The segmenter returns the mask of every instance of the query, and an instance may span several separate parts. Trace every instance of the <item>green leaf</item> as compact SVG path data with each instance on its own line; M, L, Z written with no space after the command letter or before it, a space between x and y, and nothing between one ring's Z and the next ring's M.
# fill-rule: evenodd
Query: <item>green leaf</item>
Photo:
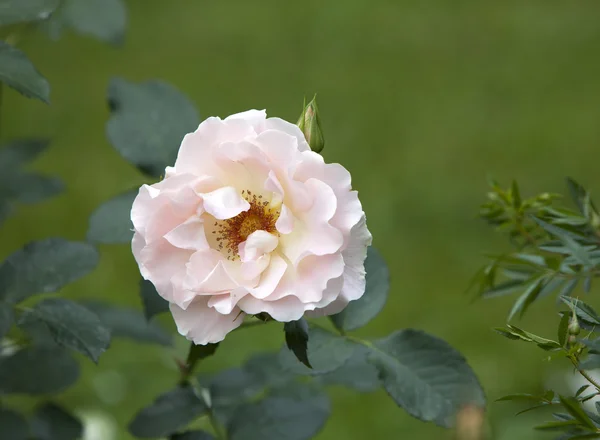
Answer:
M141 312L133 309L116 307L111 305L98 302L86 302L85 306L96 314L102 323L109 328L113 338L121 337L131 339L138 342L153 343L168 346L172 344L172 338L164 329L154 322L148 322Z
M568 328L571 318L571 313L564 313L561 317L558 328L558 337L560 345L564 347L567 341L569 333Z
M127 11L123 0L64 0L62 5L52 17L47 25L47 29L51 37L56 39L59 38L64 27L68 27L83 35L90 36L109 43L116 44L121 44L124 39L127 22Z
M584 370L591 370L600 368L600 356L599 354L595 354L591 353L593 354L588 354L588 355L582 362L581 360L580 367Z
M183 138L186 134L194 131L198 126L199 116L192 102L175 88L163 82L153 81L136 84L115 77L111 82L108 92L108 99L112 114L107 124L107 134L111 143L124 158L147 174L157 178L165 172L165 167L173 165Z
M300 363L289 351L284 348L279 352L279 361L284 369L295 374L308 375L317 375L331 372L342 366L353 354L356 344L343 337L317 327L311 327L310 332L310 337L306 348L306 352L302 354L309 359L311 367L307 368L305 362Z
M252 374L254 378L254 382L259 384L263 387L278 387L291 381L293 373L286 370L281 364L279 360L279 354L277 353L265 352L267 353L258 353L249 358L244 365L244 370Z
M19 302L36 293L43 293L56 292L66 285L86 275L96 267L99 257L95 247L88 243L68 241L60 238L53 238L29 243L25 247L9 256L0 266L0 295L8 301Z
M169 311L169 303L160 296L151 281L140 279L140 294L142 301L145 315L147 320L151 320L156 315Z
M84 307L66 299L50 298L37 303L34 308L24 312L19 321L20 324L31 322L41 322L45 324L53 338L58 344L75 350L85 355L97 363L100 355L108 348L110 341L110 330L103 325L98 316Z
M374 341L369 360L378 367L384 388L393 400L415 418L425 421L432 421L441 426L450 427L456 414L464 405L485 406L485 398L481 387L475 375L462 355L444 341L418 330L407 329L398 331L383 339Z
M0 171L2 174L14 172L15 169L19 168L35 159L48 148L50 142L48 139L36 138L31 138L29 139L20 139L12 140L5 144L0 149ZM9 0L12 1L22 1L20 0Z
M271 395L260 401L243 405L238 408L227 426L228 440L305 440L312 439L323 427L330 413L330 403L326 394L307 385L298 385L274 391Z
M205 345L199 345L191 344L186 363L189 366L193 366L199 361L214 355L220 343L210 343Z
M188 431L183 433L172 435L169 440L214 440L213 436L203 431Z
M580 402L573 398L568 398L561 396L559 396L560 401L568 413L578 421L582 425L589 429L594 430L598 430L596 426L589 417L582 407Z
M535 430L553 431L557 430L562 431L566 429L569 429L575 426L577 426L580 424L575 420L568 420L566 421L559 421L547 422L541 425L535 426Z
M544 278L537 277L529 285L527 289L517 300L513 306L509 315L508 320L512 320L517 314L522 317L527 309L535 300L538 296L543 286Z
M308 323L302 318L297 321L285 322L284 327L285 337L287 348L293 352L297 359L309 368L312 368L307 355L307 347L309 339L309 334Z
M93 242L107 244L111 244L130 243L133 236L133 226L131 220L131 211L133 202L139 191L136 189L121 194L101 204L92 214L89 221L89 226L87 234L87 239Z
M577 317L593 325L600 325L600 318L592 307L580 300L576 298L566 297L560 297L561 301L562 301L567 305L576 313Z
M587 192L584 187L577 182L573 179L567 176L566 180L568 189L572 199L578 207L579 211L583 214L585 213L585 200L587 196Z
M575 394L575 397L579 397L590 385L588 384L580 387Z
M175 433L206 412L207 408L203 401L199 398L191 387L180 387L161 395L149 406L137 413L133 420L129 425L129 432L134 436L142 438L151 438L168 436Z
M5 302L0 301L0 341L7 334L11 327L14 321L13 305Z
M32 430L37 440L77 440L81 438L83 434L83 425L79 420L62 408L52 403L48 403L37 409L34 415L32 423Z
M387 299L389 288L389 271L384 259L376 249L369 247L367 251L367 257L365 261L366 279L366 285L365 292L362 297L357 300L350 302L343 311L330 317L334 324L338 329L346 331L352 331L364 326L380 313L384 306Z
M541 348L550 351L562 349L562 345L557 342L544 338L543 338L512 325L507 325L507 328L493 328L496 332L510 339L519 339L528 342L534 342Z
M64 189L64 184L60 179L53 177L49 177L37 174L14 171L10 174L0 175L0 197L10 200L17 201L26 204L32 204L37 203L61 193Z
M61 0L0 0L0 27L13 24L39 21L47 19L54 11L58 6Z
M334 371L321 375L317 378L318 382L324 385L339 385L365 393L372 392L380 388L382 384L379 378L379 372L375 365L368 361L369 350L365 347L361 345L356 345L353 353L345 363Z
M481 293L481 297L486 299L498 297L514 293L515 291L520 290L523 286L526 280L518 279L512 279L500 283L486 290Z
M522 201L519 190L517 182L513 179L511 187L511 191L512 205L515 210L518 210L521 206Z
M29 436L29 428L27 422L23 416L16 412L6 408L0 408L0 440L28 440Z
M570 250L574 258L576 258L579 263L587 266L591 266L593 265L590 259L589 254L585 248L571 237L568 232L563 229L545 222L535 217L531 218L550 234L555 236L563 242L566 247Z
M548 399L544 396L541 396L523 393L513 394L504 396L497 399L496 402L505 401L524 401L540 403L548 403L552 399Z
M35 67L23 52L4 42L0 41L0 80L26 97L37 99L49 104L50 87L46 79Z
M40 347L30 347L22 349L8 357L0 358L0 393L15 393L35 395L42 394L58 393L75 383L79 376L79 365L66 351L58 349L48 349Z

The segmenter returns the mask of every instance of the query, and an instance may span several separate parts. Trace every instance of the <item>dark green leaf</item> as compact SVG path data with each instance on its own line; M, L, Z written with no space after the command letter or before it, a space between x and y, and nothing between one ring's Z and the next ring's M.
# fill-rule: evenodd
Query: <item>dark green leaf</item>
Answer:
M127 21L127 12L123 0L64 0L62 5L53 16L47 27L50 34L54 39L60 36L63 27L69 27L81 34L93 37L106 42L114 44L119 44L123 41L125 33Z
M133 236L133 226L131 220L131 211L133 202L139 190L132 190L121 194L101 204L93 213L89 221L89 228L87 234L87 239L93 242L100 243L109 244L130 243Z
M387 299L389 288L389 271L384 259L376 249L369 247L367 251L367 257L365 261L366 279L366 286L364 295L359 299L349 303L343 311L331 317L334 324L338 329L346 331L351 331L362 327L372 320L383 308Z
M157 324L153 322L148 322L142 314L137 310L125 308L121 308L97 302L86 302L85 306L96 314L102 323L109 328L113 338L120 337L128 338L138 342L154 343L168 346L172 344L172 339L170 335Z
M280 389L261 401L240 406L227 426L229 440L305 440L312 439L323 427L330 413L330 404L327 395L309 386L297 386Z
M266 352L268 353L258 353L249 358L244 365L244 370L252 374L255 382L260 384L264 387L275 387L280 386L288 382L292 379L292 374L283 367L280 362L278 353Z
M568 189L572 199L575 203L582 214L586 213L585 212L585 206L584 202L587 196L587 192L584 187L577 182L573 179L567 176L566 180Z
M232 368L220 372L210 380L209 388L213 406L220 407L234 406L255 397L265 389L265 384L256 380L256 376L252 373L244 369L236 368Z
M560 401L568 413L576 419L581 424L587 428L594 430L598 429L597 428L582 407L580 402L573 398L568 398L561 396L559 396Z
M559 342L561 346L565 346L569 334L568 329L569 324L571 319L571 313L564 313L561 317L558 328L558 336Z
M20 93L27 97L38 99L49 104L50 87L46 79L35 67L23 52L0 40L0 80Z
M169 303L160 296L151 281L141 279L140 282L140 294L142 301L145 315L148 321L150 320L156 315L169 311Z
M37 203L61 193L64 189L64 184L60 179L53 177L49 177L37 174L29 173L13 172L13 173L0 176L0 195L8 199L20 202L26 204L32 204Z
M4 200L0 200L0 226L2 226L3 222L8 218L12 211L10 203Z
M541 425L535 427L536 430L548 430L553 431L557 430L561 431L580 425L576 420L569 420L567 421L559 421L547 422Z
M199 345L191 344L186 363L189 367L195 365L198 361L214 355L220 343L210 343L205 345Z
M517 300L513 306L509 315L508 320L512 320L517 314L522 317L529 306L538 296L544 284L544 278L535 278L529 285L527 289Z
M495 328L494 330L498 333L510 339L519 339L528 342L534 342L541 348L548 351L557 350L561 349L562 345L557 342L544 338L543 338L512 325L508 325L507 328Z
M195 419L206 412L207 408L203 401L197 396L192 388L188 387L181 387L170 391L160 396L149 406L141 410L135 417L129 426L129 432L136 437L145 438L151 438L168 436L175 433L186 426Z
M52 403L48 403L40 408L35 412L32 424L32 430L35 436L36 440L77 440L81 438L83 434L83 428L82 424L79 420L62 408Z
M566 247L570 250L574 258L581 264L588 266L592 265L589 255L585 248L574 239L568 232L563 229L543 221L533 216L533 220L536 222L545 230L550 234L555 236L563 242Z
M108 98L112 116L107 124L107 134L111 143L125 159L151 176L158 177L164 173L166 167L174 164L183 136L197 128L199 119L198 113L190 100L173 87L163 82L153 81L137 84L116 78L111 81L108 92Z
M279 359L283 368L295 374L317 375L331 372L342 366L352 355L356 345L344 337L340 336L317 327L311 327L310 332L310 337L307 348L307 356L311 363L312 368L308 368L301 364L285 347L281 350Z
M574 310L578 318L579 318L591 324L596 325L600 325L600 318L592 307L580 300L576 298L566 297L559 298L567 305Z
M530 394L520 393L508 395L501 397L496 400L497 402L504 401L524 401L540 403L549 403L547 398L544 396L539 396Z
M475 375L462 355L444 341L420 331L409 329L398 331L383 339L374 342L371 351L370 360L378 367L384 387L396 403L414 417L426 421L432 421L441 426L451 426L456 412L465 405L485 406L485 398L481 387Z
M28 440L29 436L29 428L26 420L18 413L6 408L0 408L0 440Z
M60 0L0 0L0 27L13 24L39 21L47 19L60 3Z
M64 286L86 275L96 267L99 257L97 252L93 245L87 243L67 241L58 237L30 243L20 250L9 256L0 266L0 285L6 290L0 289L0 294L8 301L18 302L33 294L55 292L59 290Z
M521 206L522 201L521 198L517 182L514 179L512 182L511 189L512 205L515 210L518 210Z
M563 296L567 297L571 296L579 281L579 279L577 278L573 278L573 279L566 281L559 295L562 297Z
M19 324L34 322L41 322L46 325L50 333L58 344L78 351L97 363L100 355L108 348L110 341L110 330L103 325L98 316L84 307L66 299L50 298L37 303L34 308L27 311L20 317Z
M33 395L55 393L62 391L75 383L79 376L79 365L66 351L58 349L49 349L38 347L31 347L20 350L10 357L0 358L0 393L17 393Z
M5 302L0 301L0 341L6 335L14 322L14 318L13 305Z
M369 353L368 349L361 345L357 345L352 355L342 366L331 372L322 375L318 377L319 384L328 385L340 385L361 392L373 392L382 386L381 381L379 378L379 372L375 365L369 362L367 358Z
M302 318L297 321L286 322L284 325L285 337L287 348L293 352L297 359L309 368L312 368L307 355L307 348L309 337L308 323Z
M481 297L487 299L507 295L513 293L518 290L522 288L524 284L524 280L520 279L512 279L500 283L482 292Z
M34 138L29 139L18 139L10 141L2 146L0 149L0 171L2 174L9 173L13 173L15 169L19 168L35 159L40 154L46 150L50 142L48 139ZM9 0L12 1L22 1L20 0Z
M575 394L575 397L577 397L581 395L590 385L588 384L580 387Z
M203 431L187 431L187 432L176 434L170 437L170 440L214 440L213 436Z

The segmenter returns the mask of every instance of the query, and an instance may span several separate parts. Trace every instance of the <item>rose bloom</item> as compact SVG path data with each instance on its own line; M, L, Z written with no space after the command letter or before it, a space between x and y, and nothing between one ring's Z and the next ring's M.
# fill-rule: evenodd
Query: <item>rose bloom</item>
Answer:
M133 204L131 216L135 231L132 243L133 253L144 278L151 281L160 295L168 301L179 332L198 345L222 341L227 333L241 325L246 314L266 313L281 323L296 320L304 316L319 316L338 313L351 301L361 297L365 289L364 261L371 238L357 192L352 190L350 173L339 164L326 164L321 155L311 151L303 134L297 126L277 118L267 118L264 111L252 110L221 119L214 116L202 122L198 129L184 137L174 167L167 167L164 180L155 184L142 186Z

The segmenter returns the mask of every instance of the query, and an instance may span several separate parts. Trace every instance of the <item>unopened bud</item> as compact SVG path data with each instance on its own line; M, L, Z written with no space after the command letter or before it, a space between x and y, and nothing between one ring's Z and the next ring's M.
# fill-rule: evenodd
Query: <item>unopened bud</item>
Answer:
M574 335L579 335L581 329L579 323L577 322L572 322L568 327L569 334Z
M321 126L318 108L315 95L315 97L305 106L297 124L300 129L303 133L312 151L319 153L323 150L325 143Z

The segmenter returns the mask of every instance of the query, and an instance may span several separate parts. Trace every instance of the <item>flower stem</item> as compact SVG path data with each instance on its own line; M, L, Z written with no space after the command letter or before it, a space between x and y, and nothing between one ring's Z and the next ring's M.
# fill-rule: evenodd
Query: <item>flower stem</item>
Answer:
M581 368L579 363L576 357L574 356L569 356L569 358L574 366L581 375L591 384L595 387L598 392L600 392L600 384L591 377L586 371Z

